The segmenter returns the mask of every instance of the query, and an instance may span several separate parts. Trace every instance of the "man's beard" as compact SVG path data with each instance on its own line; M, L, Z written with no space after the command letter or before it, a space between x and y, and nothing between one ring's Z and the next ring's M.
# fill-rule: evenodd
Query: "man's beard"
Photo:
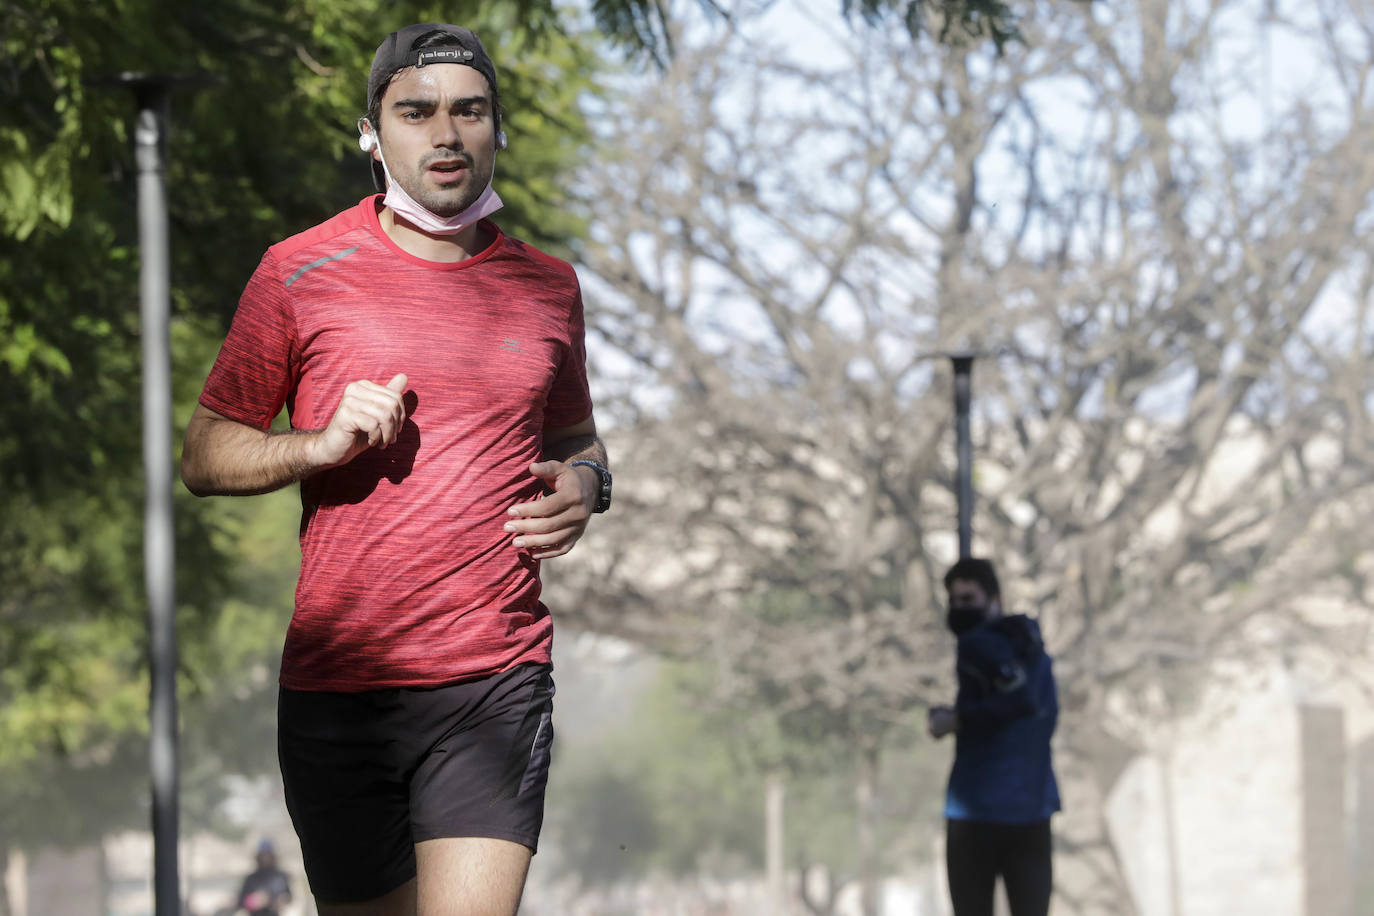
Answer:
M475 170L472 157L464 152L449 150L438 150L423 159L417 169L402 186L414 201L442 219L455 216L474 204L490 183L491 175L479 176ZM466 177L461 186L446 190L435 189L425 181L429 164L434 161L461 159L465 165Z

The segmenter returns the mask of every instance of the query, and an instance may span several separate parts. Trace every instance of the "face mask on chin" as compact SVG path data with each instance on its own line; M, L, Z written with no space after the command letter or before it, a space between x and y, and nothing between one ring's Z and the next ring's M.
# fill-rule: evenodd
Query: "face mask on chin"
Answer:
M960 636L974 629L986 621L988 611L987 606L967 606L951 607L947 614L947 626L956 636Z
M501 208L504 204L494 190L490 181L475 202L458 214L450 217L440 217L410 197L391 175L379 147L383 168L387 181L387 189L383 203L404 220L427 233L435 235L454 235Z

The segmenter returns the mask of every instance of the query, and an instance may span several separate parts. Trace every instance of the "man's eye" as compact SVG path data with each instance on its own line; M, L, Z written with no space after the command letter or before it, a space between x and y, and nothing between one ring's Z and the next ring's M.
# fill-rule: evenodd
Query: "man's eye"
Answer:
M411 121L418 121L423 119L424 113L417 110L410 110L403 113L402 118Z
M460 110L460 116L470 120L474 120L481 117L481 112L479 109L471 108Z

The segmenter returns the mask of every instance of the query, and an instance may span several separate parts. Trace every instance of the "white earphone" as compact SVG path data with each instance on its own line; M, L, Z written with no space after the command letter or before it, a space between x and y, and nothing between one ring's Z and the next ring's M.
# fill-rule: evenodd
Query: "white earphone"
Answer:
M358 140L358 147L365 152L370 152L377 147L377 136L370 130L363 130L364 123L370 125L366 118L360 118L357 125L360 133ZM506 132L498 129L496 137L496 150L505 150L508 144Z
M370 129L364 131L364 125L371 129L370 123L365 116L358 119L356 126L359 132L358 144L360 149L365 152L370 152L377 147L377 139L375 133Z

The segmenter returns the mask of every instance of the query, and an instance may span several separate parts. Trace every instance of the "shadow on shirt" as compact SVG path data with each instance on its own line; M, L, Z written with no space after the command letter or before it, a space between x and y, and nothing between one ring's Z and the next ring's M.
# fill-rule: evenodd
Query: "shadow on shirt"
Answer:
M418 408L418 395L411 389L402 396L407 416L395 442L385 448L370 448L357 455L348 464L314 475L303 483L302 494L307 505L326 505L357 504L369 497L384 478L393 485L399 484L413 472L415 458L421 445L420 430L412 419Z

